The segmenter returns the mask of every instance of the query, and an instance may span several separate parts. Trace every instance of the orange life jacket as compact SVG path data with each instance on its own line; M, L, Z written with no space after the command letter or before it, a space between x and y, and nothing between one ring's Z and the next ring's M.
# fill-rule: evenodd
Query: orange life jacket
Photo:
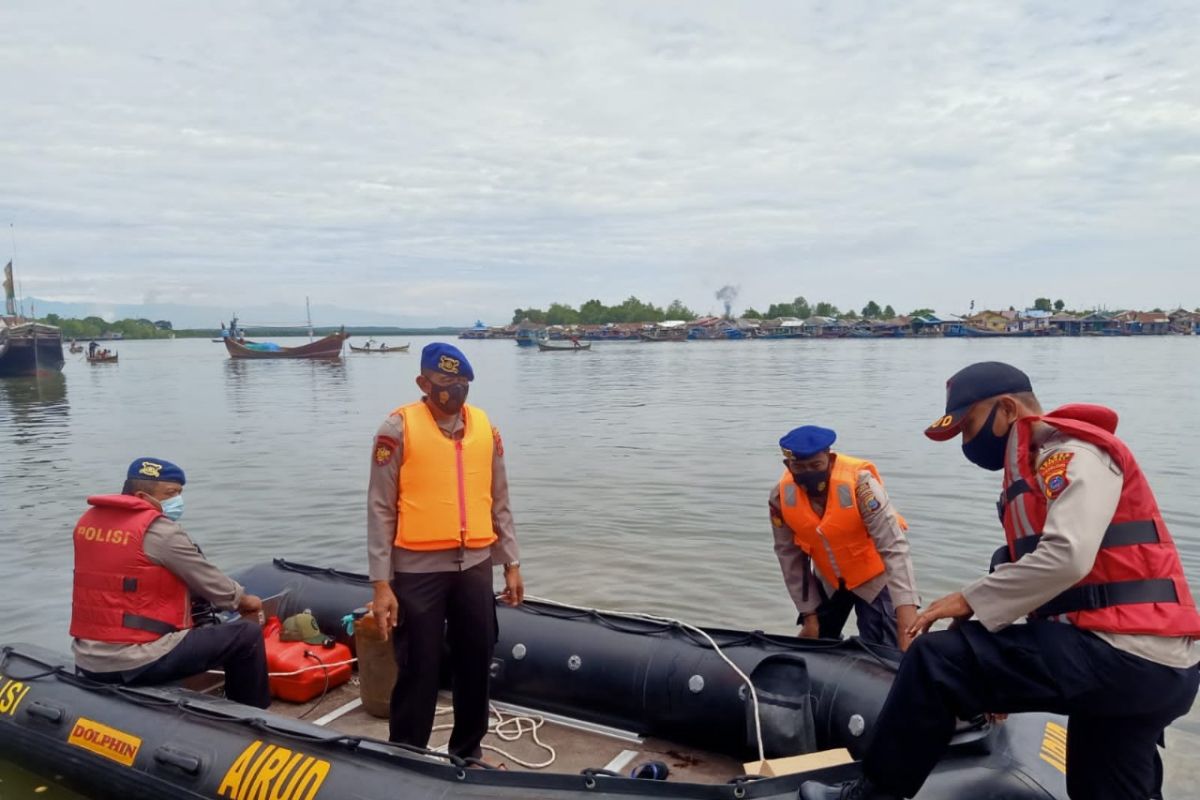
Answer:
M395 546L410 550L427 551L451 549L461 546L471 549L488 547L497 539L492 522L492 468L495 444L489 419L481 409L468 405L463 406L464 431L461 439L450 439L444 434L424 401L419 401L394 410L403 418L403 449L398 481L399 497Z
M190 601L186 585L167 569L150 561L143 550L144 536L151 523L163 514L144 499L126 495L90 496L87 501L91 507L79 520L74 531L74 577L70 633L72 637L111 643L144 643L153 641L168 633L191 627Z
M794 534L794 543L810 557L825 580L831 586L853 589L885 572L885 565L868 532L857 506L856 491L857 473L866 469L878 480L878 472L871 462L838 453L830 474L826 505L822 517L817 516L804 489L796 485L789 471L785 470L779 482L780 508L784 521Z
M1004 561L1015 561L1037 548L1055 485L1040 488L1034 462L1038 452L1032 438L1034 422L1042 421L1069 436L1086 441L1105 451L1123 472L1123 485L1116 509L1090 572L1078 583L1030 614L1031 618L1065 615L1065 619L1081 628L1116 633L1200 637L1200 617L1190 591L1176 547L1159 510L1150 486L1128 447L1114 435L1118 417L1114 411L1097 405L1071 404L1039 417L1020 418L1014 428L1017 446L1005 465L1005 488L999 504L1008 544L993 559L993 566ZM1050 480L1065 481L1065 473Z

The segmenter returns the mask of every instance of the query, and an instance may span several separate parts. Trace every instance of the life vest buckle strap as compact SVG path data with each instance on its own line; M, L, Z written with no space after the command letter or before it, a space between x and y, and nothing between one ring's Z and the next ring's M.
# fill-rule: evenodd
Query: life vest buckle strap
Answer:
M162 635L178 632L180 629L173 625L164 621L131 613L125 612L122 618L122 625L127 628L145 631Z
M1004 494L1004 504L1010 503L1015 499L1022 494L1032 491L1031 487L1024 478L1018 478L1007 487Z
M1146 603L1179 603L1175 582L1169 578L1155 579L1124 581L1076 586L1063 592L1036 610L1030 617L1047 617L1076 612L1102 609L1113 606Z
M1107 530L1102 543L1101 547L1113 547L1144 544L1156 544L1160 542L1158 526L1154 519L1147 520L1134 520L1110 525Z
M1100 547L1107 548L1160 543L1160 539L1157 522L1150 520L1136 520L1112 524L1107 528ZM1033 552L1040 541L1041 534L1016 538L1012 544L1016 559ZM993 558L993 569L997 563Z

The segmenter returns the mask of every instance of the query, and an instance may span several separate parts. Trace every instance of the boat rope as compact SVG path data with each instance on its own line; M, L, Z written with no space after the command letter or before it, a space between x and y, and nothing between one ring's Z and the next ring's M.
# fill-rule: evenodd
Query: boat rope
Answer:
M677 619L640 612L631 612L600 609L590 609L534 596L526 595L527 599L550 605L579 611L596 613L636 620L653 622L680 628L705 640L713 650L733 671L744 682L752 705L755 728L755 735L759 761L765 761L765 751L758 694L749 676L730 659L709 633L700 628Z
M547 768L555 763L557 756L555 748L541 740L538 732L545 724L545 719L537 715L515 715L507 716L494 706L490 704L489 709L490 714L488 732L504 742L518 742L527 732L534 744L543 749L549 754L546 760L538 762L524 760L497 746L483 743L480 748L496 753L522 767L535 770ZM447 706L438 706L434 716L440 716L451 713L453 709ZM448 730L453 728L452 722L433 726L432 731Z
M335 662L316 664L285 672L267 672L268 677L289 677L316 670L332 668L357 663L357 658L351 658L346 660ZM223 675L225 670L215 669L205 671L209 674Z

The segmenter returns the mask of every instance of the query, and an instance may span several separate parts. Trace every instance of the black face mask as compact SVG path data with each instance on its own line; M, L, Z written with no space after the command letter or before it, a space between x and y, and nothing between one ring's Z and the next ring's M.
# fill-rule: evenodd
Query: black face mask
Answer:
M810 494L818 494L822 493L827 489L829 474L828 470L819 470L817 471L791 472L791 476L796 484Z
M456 414L462 409L468 394L469 386L465 384L454 384L447 386L432 385L428 396L433 405L439 410L446 414Z
M999 407L998 401L993 407L983 426L970 441L962 443L962 450L964 455L969 461L986 470L997 471L1003 468L1011 427L1002 435L996 435L993 431L993 426Z

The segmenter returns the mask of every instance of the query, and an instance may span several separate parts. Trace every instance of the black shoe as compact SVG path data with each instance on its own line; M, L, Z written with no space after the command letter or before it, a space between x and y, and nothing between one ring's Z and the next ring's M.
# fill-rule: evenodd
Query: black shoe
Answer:
M798 796L799 800L904 800L899 795L878 790L866 777L831 786L814 781L806 781L801 785Z

